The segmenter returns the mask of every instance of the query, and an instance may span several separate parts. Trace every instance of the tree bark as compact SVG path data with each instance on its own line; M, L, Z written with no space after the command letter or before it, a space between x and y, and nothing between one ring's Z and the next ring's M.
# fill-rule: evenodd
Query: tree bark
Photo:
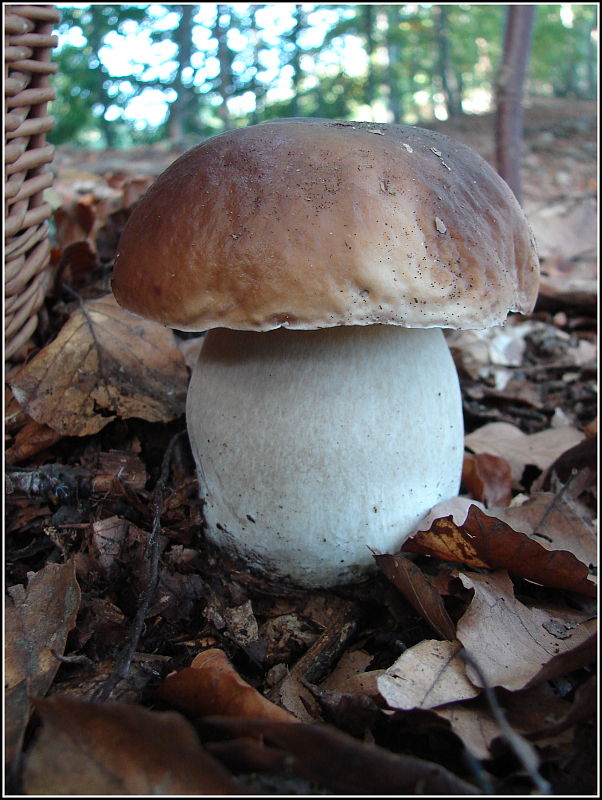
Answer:
M232 74L232 54L227 44L227 38L228 26L222 22L222 18L229 13L229 7L224 4L218 4L216 11L216 19L213 34L218 43L218 50L217 55L220 67L219 82L218 91L222 101L219 108L219 115L221 119L224 130L230 130L232 123L231 117L227 102L232 92L233 77Z
M173 39L178 46L178 67L172 86L177 94L176 100L170 105L168 124L168 136L171 141L181 141L186 133L190 133L193 126L195 96L192 87L183 83L182 74L186 67L190 67L193 49L192 40L192 26L193 18L197 10L197 6L181 5L178 9L181 15L179 23L173 35Z
M447 113L449 118L456 118L462 115L462 105L455 74L450 63L450 46L448 30L448 9L446 5L434 6L438 49L438 70Z
M289 63L293 68L292 82L293 96L291 106L291 112L292 116L299 116L300 112L299 99L302 79L301 58L301 48L299 44L299 38L306 25L305 20L305 15L302 4L296 4L294 13L295 25L291 33L291 40L293 47L293 51L291 59Z
M509 185L520 203L522 195L521 174L521 161L523 114L523 106L522 102L525 79L530 52L531 37L536 7L532 5L518 5L508 5L504 38L503 57L496 84L496 96L495 145L497 168L500 175Z

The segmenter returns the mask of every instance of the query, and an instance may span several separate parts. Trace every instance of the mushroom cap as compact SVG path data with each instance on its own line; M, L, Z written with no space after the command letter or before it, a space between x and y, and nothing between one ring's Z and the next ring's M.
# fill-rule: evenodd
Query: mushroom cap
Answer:
M282 327L305 329L383 323L412 327L483 328L503 322L509 311L530 312L537 296L539 265L533 237L524 215L510 188L476 152L442 134L413 126L306 119L286 119L229 131L211 138L185 153L162 173L134 209L123 232L116 257L112 287L119 304L134 312L180 330L205 330L216 327L262 331Z

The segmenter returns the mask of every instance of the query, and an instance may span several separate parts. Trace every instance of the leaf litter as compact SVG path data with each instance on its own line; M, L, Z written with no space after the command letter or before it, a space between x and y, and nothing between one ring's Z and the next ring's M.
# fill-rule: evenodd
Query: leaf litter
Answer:
M596 486L591 444L597 435L595 294L585 253L558 252L563 242L577 247L579 237L555 239L544 248L542 300L532 315L488 332L459 332L448 337L461 378L467 434L462 496L435 509L400 553L375 553L376 574L351 588L284 594L215 550L204 540L193 458L183 436L173 448L163 480L163 456L174 436L184 430L185 385L202 337L181 336L123 313L104 293L118 236L132 204L150 182L151 175L58 169L56 285L49 297L46 327L24 353L27 365L10 369L5 417L7 440L7 629L10 683L6 698L8 781L27 793L303 794L356 793L529 793L547 781L564 791L588 793L595 784L595 757L586 744L595 738ZM549 204L567 229L584 214ZM132 638L140 597L151 588L142 624ZM134 645L125 673L114 670L127 642ZM132 341L144 349L144 358L131 360ZM111 686L106 702L98 702L100 688ZM155 529L157 548L148 550Z

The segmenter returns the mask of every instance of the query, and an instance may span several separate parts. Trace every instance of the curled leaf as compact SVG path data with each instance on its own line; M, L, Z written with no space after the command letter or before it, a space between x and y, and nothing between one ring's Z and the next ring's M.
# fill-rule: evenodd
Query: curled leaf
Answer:
M168 676L159 687L157 691L158 696L185 712L197 716L216 715L250 718L258 718L290 722L298 722L293 716L262 695L238 674L223 651L216 647L202 652L194 659L191 666Z
M374 556L376 563L385 575L399 590L412 605L441 637L450 641L455 639L455 627L444 606L440 593L418 566L405 556L401 555L378 554Z
M592 597L596 597L596 585L588 579L588 567L577 559L572 553L562 550L548 550L524 534L514 530L504 522L483 512L476 506L471 506L465 521L462 525L456 524L451 517L434 520L429 531L420 531L405 542L401 550L428 555L444 560L463 563L475 567L507 570L511 573L545 586L570 590Z

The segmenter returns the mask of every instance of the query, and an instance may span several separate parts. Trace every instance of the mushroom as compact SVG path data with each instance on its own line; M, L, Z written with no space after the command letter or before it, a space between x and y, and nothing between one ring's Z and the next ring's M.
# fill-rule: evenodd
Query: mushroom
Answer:
M357 579L373 568L372 548L394 553L433 505L458 494L463 456L463 417L458 377L441 328L482 328L503 323L509 311L529 312L534 306L538 283L538 259L528 224L510 189L488 164L469 148L437 132L403 125L290 118L218 134L182 155L159 177L133 211L120 240L111 287L119 303L135 313L183 331L208 331L190 383L187 402L187 426L197 467L207 535L214 542L273 579L307 587L325 587Z

